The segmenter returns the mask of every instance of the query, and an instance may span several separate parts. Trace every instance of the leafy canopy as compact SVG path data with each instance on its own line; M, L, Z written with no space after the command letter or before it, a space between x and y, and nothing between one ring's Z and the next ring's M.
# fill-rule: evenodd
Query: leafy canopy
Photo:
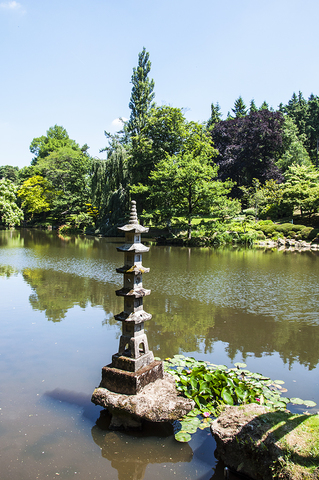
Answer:
M2 223L6 226L12 227L21 223L23 219L23 212L18 206L16 200L16 195L18 188L13 182L3 177L0 181L0 218Z
M129 106L131 113L129 121L126 127L128 132L133 135L139 134L144 126L147 117L150 110L153 105L152 102L154 98L154 79L150 80L148 76L151 69L151 63L149 59L149 54L144 47L142 51L138 56L138 64L137 68L133 68L133 73L131 78L132 88L131 96Z
M39 137L33 139L30 145L30 150L35 156L32 161L32 165L36 165L39 159L47 157L51 153L61 148L67 147L68 148L78 152L87 153L88 147L86 144L81 148L74 140L70 139L66 129L61 126L55 125L49 128L46 136L43 135Z

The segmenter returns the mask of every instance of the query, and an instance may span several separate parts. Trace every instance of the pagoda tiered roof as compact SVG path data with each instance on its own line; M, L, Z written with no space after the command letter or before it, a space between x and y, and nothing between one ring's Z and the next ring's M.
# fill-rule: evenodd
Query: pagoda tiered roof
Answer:
M115 315L114 316L115 319L119 321L132 322L136 324L138 324L151 319L152 315L148 313L143 310L139 310L131 313L128 313L124 311L119 314Z
M124 267L116 268L116 272L118 273L127 274L131 273L136 275L140 274L147 273L150 271L150 268L146 268L142 266L138 266L134 265L133 266L127 265L122 266Z
M147 247L141 243L126 243L116 249L120 252L130 252L141 253L145 253L149 251L149 247Z
M151 290L147 290L143 288L134 289L126 288L125 289L124 287L119 290L116 290L115 292L117 296L131 296L137 298L143 297L147 295L150 295Z
M134 233L147 233L149 230L149 228L143 226L138 223L130 223L118 228L118 230L120 230L126 232L134 231Z

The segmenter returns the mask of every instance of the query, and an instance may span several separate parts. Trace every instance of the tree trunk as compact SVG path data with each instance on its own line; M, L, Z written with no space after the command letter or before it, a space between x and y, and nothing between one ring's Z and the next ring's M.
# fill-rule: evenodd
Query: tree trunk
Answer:
M188 234L187 239L190 240L191 240L191 236L192 230L191 224L192 220L191 217L189 217L188 222Z

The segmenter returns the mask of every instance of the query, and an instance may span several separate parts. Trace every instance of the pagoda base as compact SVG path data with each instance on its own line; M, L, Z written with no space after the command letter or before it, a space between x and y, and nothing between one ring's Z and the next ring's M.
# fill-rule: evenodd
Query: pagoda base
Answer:
M154 362L154 356L152 351L147 352L149 353L144 354L137 358L134 358L116 353L116 354L112 355L112 367L129 372L137 372L141 369Z
M159 379L163 379L164 372L163 369L163 362L159 361L153 361L152 363L135 372L129 372L114 367L113 364L108 365L102 368L102 379L99 388L105 388L113 392L122 394L133 395L138 393L147 385Z

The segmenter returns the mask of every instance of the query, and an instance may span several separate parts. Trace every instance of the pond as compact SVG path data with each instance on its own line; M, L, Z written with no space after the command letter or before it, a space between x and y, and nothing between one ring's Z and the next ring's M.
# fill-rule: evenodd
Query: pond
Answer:
M115 250L121 239L83 237L63 238L52 232L32 230L0 231L1 332L0 347L0 467L2 480L67 479L161 479L218 480L223 478L223 465L214 456L215 443L208 430L198 431L186 445L176 442L170 430L149 427L140 434L112 432L106 429L101 408L90 403L91 394L100 381L102 367L110 362L112 354L117 351L121 325L112 316L122 311L123 301L114 291L122 286L122 276L114 270L123 264L122 255ZM275 250L187 248L151 246L150 252L143 257L143 264L152 270L142 278L144 286L152 290L151 295L144 300L144 309L154 316L146 325L149 344L155 355L162 358L182 354L230 367L236 362L245 362L248 369L285 381L288 397L299 397L319 403L319 256L318 252L293 253ZM294 412L303 411L306 407L289 405ZM319 410L318 406L307 411L314 413Z

